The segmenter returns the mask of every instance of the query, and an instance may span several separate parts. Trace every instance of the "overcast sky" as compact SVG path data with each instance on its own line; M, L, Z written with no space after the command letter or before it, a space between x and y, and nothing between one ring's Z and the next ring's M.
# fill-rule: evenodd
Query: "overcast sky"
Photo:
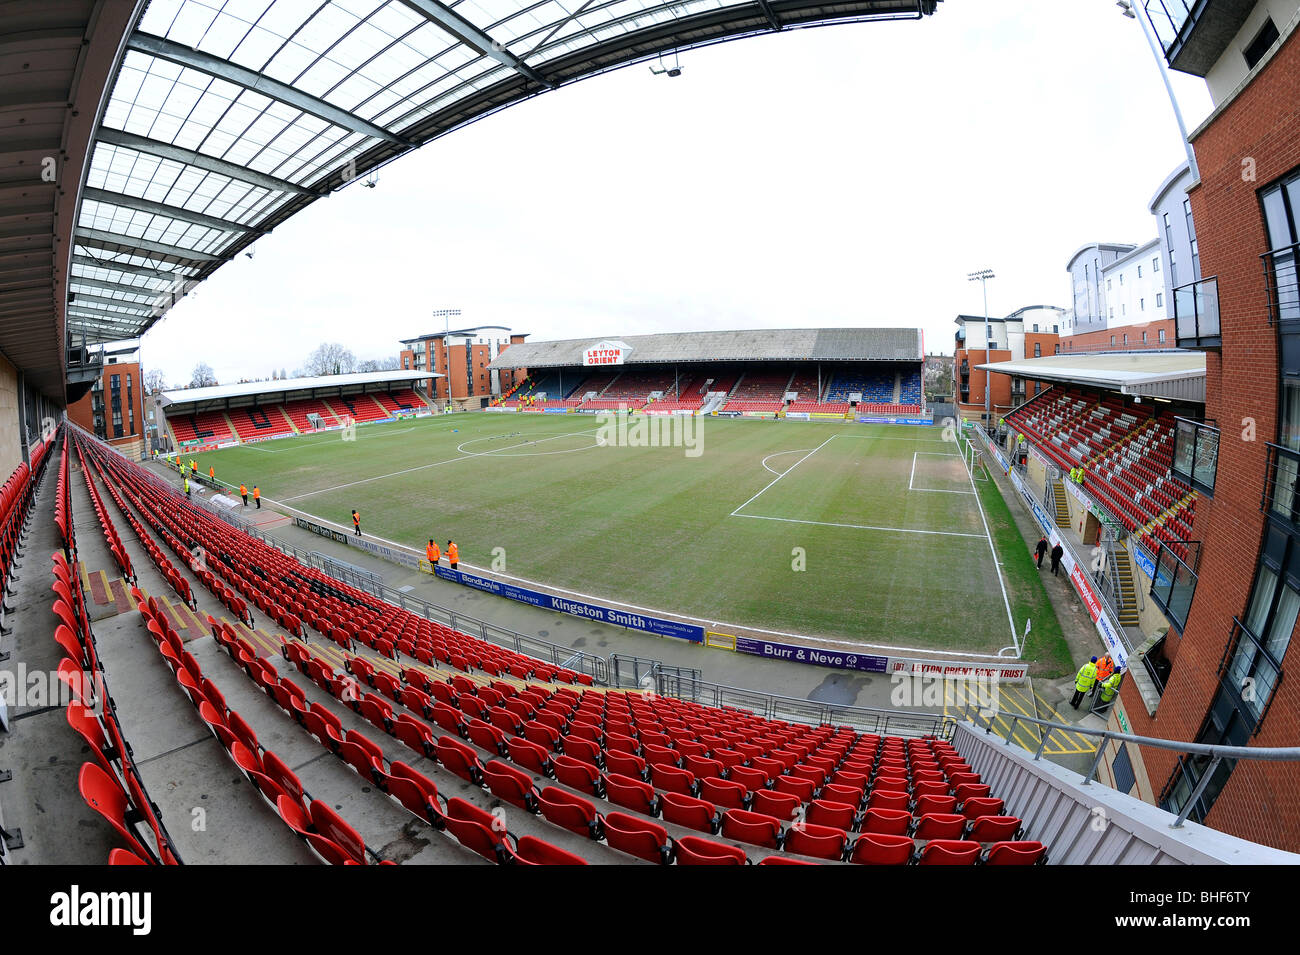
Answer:
M184 385L198 359L209 361L221 383L294 369L322 341L340 341L362 358L397 354L400 339L442 329L431 309L461 307L460 325L503 324L536 340L708 329L833 326L920 326L929 351L952 352L955 314L983 312L980 288L966 273L992 267L988 309L1001 315L1028 304L1070 304L1066 263L1076 248L1096 240L1140 243L1156 235L1147 202L1185 154L1157 68L1138 26L1108 0L948 0L925 20L787 31L680 55L681 77L656 76L643 64L548 93L447 136L384 168L374 190L355 185L315 203L221 270L169 313L143 340L143 364ZM1211 109L1203 80L1172 74L1189 130Z

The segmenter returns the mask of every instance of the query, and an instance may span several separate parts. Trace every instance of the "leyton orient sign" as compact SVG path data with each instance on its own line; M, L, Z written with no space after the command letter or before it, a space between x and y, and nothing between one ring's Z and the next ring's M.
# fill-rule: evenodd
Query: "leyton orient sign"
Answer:
M621 365L631 350L630 346L620 341L601 341L586 349L583 356L583 366L612 365Z

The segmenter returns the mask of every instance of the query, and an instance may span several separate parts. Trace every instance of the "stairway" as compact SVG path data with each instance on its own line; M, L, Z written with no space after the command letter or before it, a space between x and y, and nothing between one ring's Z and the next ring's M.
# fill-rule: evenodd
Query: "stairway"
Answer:
M1055 480L1053 484L1053 490L1055 506L1055 519L1057 528L1067 528L1071 526L1068 504L1065 488L1061 480Z
M1121 626L1137 626L1139 622L1136 594L1130 555L1127 547L1115 546L1111 553L1111 557L1119 589L1118 599L1119 619Z

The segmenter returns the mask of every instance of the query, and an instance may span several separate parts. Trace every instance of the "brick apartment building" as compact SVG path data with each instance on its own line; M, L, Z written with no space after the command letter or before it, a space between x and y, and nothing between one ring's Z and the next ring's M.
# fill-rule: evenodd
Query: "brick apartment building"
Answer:
M977 366L988 363L1050 356L1056 354L1064 309L1051 306L1029 306L1004 317L959 315L955 320L959 327L955 337L954 379L953 394L958 413L968 420L983 420L986 412L994 424L999 417L1049 387L1046 383L986 371Z
M102 373L82 398L68 406L67 415L73 423L98 436L131 457L138 457L144 448L148 429L144 409L144 393L138 351L133 349L121 354L105 353Z
M1300 0L1232 0L1179 1L1145 5L1170 67L1206 79L1215 108L1190 138L1200 172L1186 191L1199 238L1200 280L1177 286L1173 294L1177 345L1206 352L1206 421L1180 432L1175 462L1191 441L1200 460L1196 532L1202 539L1199 563L1183 568L1195 589L1182 622L1172 616L1164 651L1172 669L1153 713L1128 680L1121 696L1133 733L1179 740L1265 747L1296 746L1300 736L1300 680L1284 678L1284 662L1300 609L1300 507L1296 476L1300 468L1300 297L1296 277L1300 210ZM1190 818L1238 836L1291 851L1300 850L1300 765L1293 762L1219 761L1144 749L1145 771L1161 806L1176 812L1192 804Z
M445 376L435 380L436 399L445 403L449 398L459 401L487 399L507 392L527 375L527 369L489 370L490 363L511 345L523 343L527 335L513 333L505 326L479 326L430 334L402 341L404 347L399 356L402 370L428 370Z

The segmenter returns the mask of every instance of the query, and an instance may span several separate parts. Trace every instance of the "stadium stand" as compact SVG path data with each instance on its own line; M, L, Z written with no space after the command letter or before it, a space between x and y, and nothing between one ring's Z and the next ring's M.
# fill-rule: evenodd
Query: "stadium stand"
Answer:
M308 417L309 413L319 415L329 424L337 423L338 419L332 410L320 399L299 399L285 403L284 410L299 431L306 432L314 429Z
M312 738L379 798L392 802L436 838L452 840L491 863L575 865L609 851L656 864L908 862L1045 861L1039 844L1021 840L1022 828L946 740L865 734L846 727L805 725L633 691L591 689L587 678L410 614L316 571L213 517L143 469L79 434L72 440L89 476L99 479L182 601L197 602L188 584L190 547L203 545L212 559L193 575L236 619L207 618L213 639L231 661L223 673L238 673L276 708L283 723ZM270 810L323 861L335 864L384 863L355 827L332 810L327 799L306 797L299 782L191 657L157 600L138 592L138 610L162 658L229 759L252 782ZM286 633L277 649L289 669L277 667L246 625L254 608L280 622ZM127 824L123 838L130 854L150 862L148 844ZM436 776L446 773L471 785L461 796L443 797ZM516 807L504 829L487 810L495 799ZM120 799L102 798L107 818L135 818ZM155 540L158 536L185 564L173 566ZM433 775L412 768L419 759L429 759ZM94 762L84 774L96 785L101 771ZM321 638L305 643L306 627Z
M294 430L282 407L278 405L269 405L264 407L248 406L231 410L228 416L235 429L239 439L244 441L255 438L263 438L291 434Z
M1119 395L1094 393L1075 387L1053 387L1007 416L1007 421L1065 473L1078 468L1084 468L1083 488L1154 553L1162 540L1184 560L1188 553L1184 542L1191 539L1194 521L1196 493L1171 473L1175 422L1172 413L1126 403Z
M370 395L359 395L332 396L326 400L329 406L334 409L337 417L342 418L346 416L358 422L364 422L385 419L391 417L388 411Z
M385 409L392 415L401 412L423 412L428 410L427 405L410 388L390 393L384 392L373 393L372 397Z
M219 411L210 411L197 414L184 415L177 418L168 417L168 421L178 442L193 441L201 441L207 443L215 443L233 440L233 435L223 413Z

